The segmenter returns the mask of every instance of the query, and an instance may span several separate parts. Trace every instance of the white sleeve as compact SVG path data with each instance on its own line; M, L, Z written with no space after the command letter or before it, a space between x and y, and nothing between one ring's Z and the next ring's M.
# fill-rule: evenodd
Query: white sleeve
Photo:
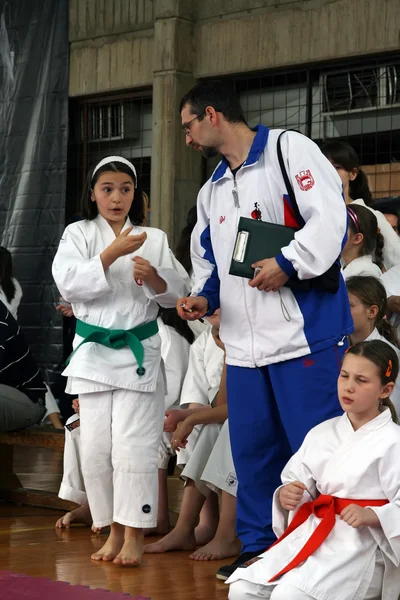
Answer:
M279 500L279 493L283 486L294 481L299 481L303 483L307 489L304 493L298 508L305 503L313 500L317 497L318 493L314 479L310 470L306 463L306 452L309 442L307 435L299 450L293 455L284 468L281 475L282 484L275 492L273 497L272 516L272 523L275 534L279 537L282 535L291 519L295 513L291 513L282 507Z
M89 258L87 241L81 227L70 226L65 230L60 242L52 267L52 274L57 287L62 297L67 301L71 303L83 303L91 301L101 296L112 288L107 279L111 274L106 275L99 255Z
M209 384L206 372L206 366L204 361L207 339L210 334L207 330L190 346L189 363L186 375L183 383L180 402L180 406L183 407L193 403L199 404L205 406L209 406L209 396L208 398Z
M391 296L400 296L400 264L392 267L384 273L383 273L381 277L381 281L383 284L386 290L388 298Z
M159 327L159 332L161 339L161 355L164 362L167 385L167 392L165 398L165 406L166 410L175 405L180 399L181 391L184 378L187 371L188 361L188 357L190 349L189 343L172 329L164 324L161 318L158 319Z
M211 191L211 183L209 180L200 191L197 203L197 222L191 236L191 256L193 271L194 286L192 290L192 295L201 296L207 298L209 310L208 314L213 314L220 306L220 281L212 244L208 208Z
M168 308L175 308L177 300L181 297L186 296L189 292L189 276L181 264L177 260L169 248L167 237L164 232L163 235L159 257L155 264L152 264L158 274L165 282L167 286L167 290L161 294L156 294L154 290L149 286L145 284L143 286L143 291L149 299L154 300L161 306Z
M300 213L305 222L304 227L295 233L295 239L286 247L282 248L282 253L276 257L277 262L287 275L291 276L296 273L301 280L313 278L321 275L327 271L339 257L347 231L347 215L345 203L342 194L342 184L339 176L329 161L321 152L317 145L305 136L294 132L288 132L282 138L282 153L286 160L286 167L294 192Z
M377 543L381 550L397 568L400 564L400 478L398 464L398 459L400 451L400 444L393 444L386 453L379 466L379 476L382 486L383 492L389 503L381 507L370 507L376 514L380 520L381 528L369 528L370 533Z

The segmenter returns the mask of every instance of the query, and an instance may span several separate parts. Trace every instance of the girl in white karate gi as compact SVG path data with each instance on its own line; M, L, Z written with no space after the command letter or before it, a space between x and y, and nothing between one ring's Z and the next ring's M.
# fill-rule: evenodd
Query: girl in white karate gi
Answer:
M209 320L214 326L212 331L199 337L192 346L189 367L181 395L181 405L189 407L182 410L168 412L168 422L179 423L172 437L172 447L178 451L178 465L184 467L181 476L186 481L178 521L174 529L162 539L145 547L145 553L161 553L174 550L195 550L196 545L206 544L192 553L189 557L194 560L216 560L238 555L241 545L236 535L236 499L237 481L231 452L227 418L228 414L226 399L226 373L224 368L221 372L224 362L224 348L218 334L219 322L219 309ZM213 492L221 494L220 514L213 515L213 505L216 498ZM213 407L210 411L210 402Z
M373 206L373 198L370 190L366 173L361 169L359 159L356 152L350 145L345 142L333 140L327 142L321 147L321 151L330 161L336 169L342 180L343 186L343 194L347 205L351 204L353 208L358 205L366 208L375 215L384 240L385 245L383 249L383 262L387 270L400 263L400 238L395 232L392 227L380 210L375 210Z
M165 396L165 407L170 408L179 401L182 384L187 370L190 346L193 341L193 334L186 322L179 318L175 309L161 309L158 319L159 333L161 340L161 354L165 369L168 392ZM63 478L59 493L60 498L77 503L79 507L67 513L56 521L56 528L69 528L74 523L92 524L92 520L85 490L81 467L81 453L79 415L79 400L74 400L72 404L76 414L68 419L65 426L65 438ZM165 433L160 443L158 471L159 485L158 512L157 525L156 529L146 529L144 534L166 534L170 529L167 488L167 470L169 458L170 439L164 439ZM164 459L160 465L160 456Z
M276 534L283 537L245 568L238 568L226 583L231 584L228 600L246 600L264 598L291 600L398 600L400 571L400 471L397 464L400 451L400 432L394 408L389 399L399 370L398 356L388 344L377 340L351 346L344 358L338 381L338 397L345 414L320 424L308 433L300 449L282 471L282 485L275 493L273 503L273 524ZM289 516L294 517L287 528Z
M95 560L113 561L117 564L135 565L140 563L143 551L143 528L154 528L157 523L157 459L164 418L164 382L161 370L160 340L157 323L158 304L172 308L187 286L185 282L186 273L170 252L165 234L160 230L133 225L143 221L143 199L137 188L137 176L133 165L123 157L106 157L89 174L83 201L83 220L69 225L63 234L53 265L53 276L63 298L70 303L77 320L74 352L63 374L68 376L67 393L79 395L80 413L82 471L94 526L99 528L111 525L110 535L104 546L91 556Z
M385 288L380 281L373 277L355 276L346 281L352 317L354 324L354 331L349 338L350 345L363 341L380 340L390 345L396 353L400 362L399 341L395 327L389 321L386 317L387 309L387 300ZM391 395L391 399L399 417L400 415L400 377L396 383L393 391Z
M384 245L383 237L378 228L377 220L374 214L365 207L356 205L347 206L348 220L348 238L342 252L341 259L343 270L343 275L346 281L349 277L360 275L370 275L379 278L381 277L383 265L382 252Z

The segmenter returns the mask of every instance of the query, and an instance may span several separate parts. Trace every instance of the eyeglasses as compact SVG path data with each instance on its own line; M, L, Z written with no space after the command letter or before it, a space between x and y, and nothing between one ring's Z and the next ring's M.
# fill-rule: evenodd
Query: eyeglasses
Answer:
M186 136L190 135L190 125L196 120L203 116L206 112L206 110L203 111L203 112L196 116L191 120L187 123L182 125L182 129Z

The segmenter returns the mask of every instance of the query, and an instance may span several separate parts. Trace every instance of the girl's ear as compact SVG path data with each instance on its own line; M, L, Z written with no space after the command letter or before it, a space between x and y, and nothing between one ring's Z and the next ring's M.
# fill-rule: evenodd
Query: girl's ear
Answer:
M395 385L395 383L393 382L388 382L382 389L380 395L381 398L389 398L390 396L393 392Z
M379 311L379 309L377 305L373 305L369 307L368 314L368 318L372 320L375 320Z
M355 166L349 173L349 177L350 181L354 181L356 178L358 174L358 170Z
M353 237L352 239L352 243L356 245L361 245L364 239L364 235L361 233L356 233Z
M94 194L93 189L91 189L90 194L90 198L92 202L96 202Z

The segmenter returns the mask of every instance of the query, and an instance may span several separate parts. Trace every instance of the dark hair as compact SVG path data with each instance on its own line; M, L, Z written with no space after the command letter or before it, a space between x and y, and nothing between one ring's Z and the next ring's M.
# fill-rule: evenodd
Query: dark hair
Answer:
M159 312L159 316L162 320L164 324L171 327L177 331L177 333L187 340L190 345L194 342L194 333L190 328L187 322L180 318L175 308L166 308L160 307Z
M360 198L364 200L365 204L369 206L373 203L373 198L370 190L367 176L364 171L360 168L360 162L357 154L353 148L347 143L340 141L328 141L322 145L321 150L326 157L331 160L335 166L343 168L345 171L350 172L354 169L357 169L357 175L355 179L349 182L349 195L354 200Z
M194 228L197 222L197 206L193 206L189 211L187 216L186 225L182 231L179 240L177 244L175 255L177 259L182 265L189 274L192 270L192 264L190 252L190 245L191 235Z
M191 114L202 115L208 106L212 106L217 112L221 112L224 116L226 120L232 123L246 123L242 107L236 91L234 82L230 80L216 80L207 80L201 81L186 93L180 101L179 114L186 105L189 105ZM198 120L202 120L205 116L201 116Z
M93 177L94 167L89 171L82 197L82 215L84 219L93 220L98 214L97 204L91 200L91 194L95 185L99 178L103 173L113 171L128 174L132 179L134 184L136 184L134 199L128 216L133 224L140 226L142 225L145 217L144 212L144 203L141 189L136 181L135 175L128 165L119 161L114 161L104 165L97 170Z
M386 291L382 283L376 278L372 276L352 276L346 282L347 290L358 298L366 307L377 306L378 312L374 324L378 331L385 339L396 347L400 348L399 341L396 330L390 322L386 319L387 303L387 296Z
M15 297L16 287L13 278L13 271L12 256L10 252L5 248L0 246L0 285L9 303Z
M350 229L353 234L362 233L363 239L361 247L362 255L373 255L375 264L382 270L383 266L383 255L384 239L378 227L377 219L375 215L372 211L365 207L353 203L347 206L348 220L348 224Z
M399 362L395 351L387 344L379 340L371 340L358 343L350 347L345 355L350 354L364 357L376 365L378 370L381 382L383 386L391 382L395 382L399 372ZM390 409L392 418L395 423L399 424L398 418L393 404L389 398L382 398L382 404Z

